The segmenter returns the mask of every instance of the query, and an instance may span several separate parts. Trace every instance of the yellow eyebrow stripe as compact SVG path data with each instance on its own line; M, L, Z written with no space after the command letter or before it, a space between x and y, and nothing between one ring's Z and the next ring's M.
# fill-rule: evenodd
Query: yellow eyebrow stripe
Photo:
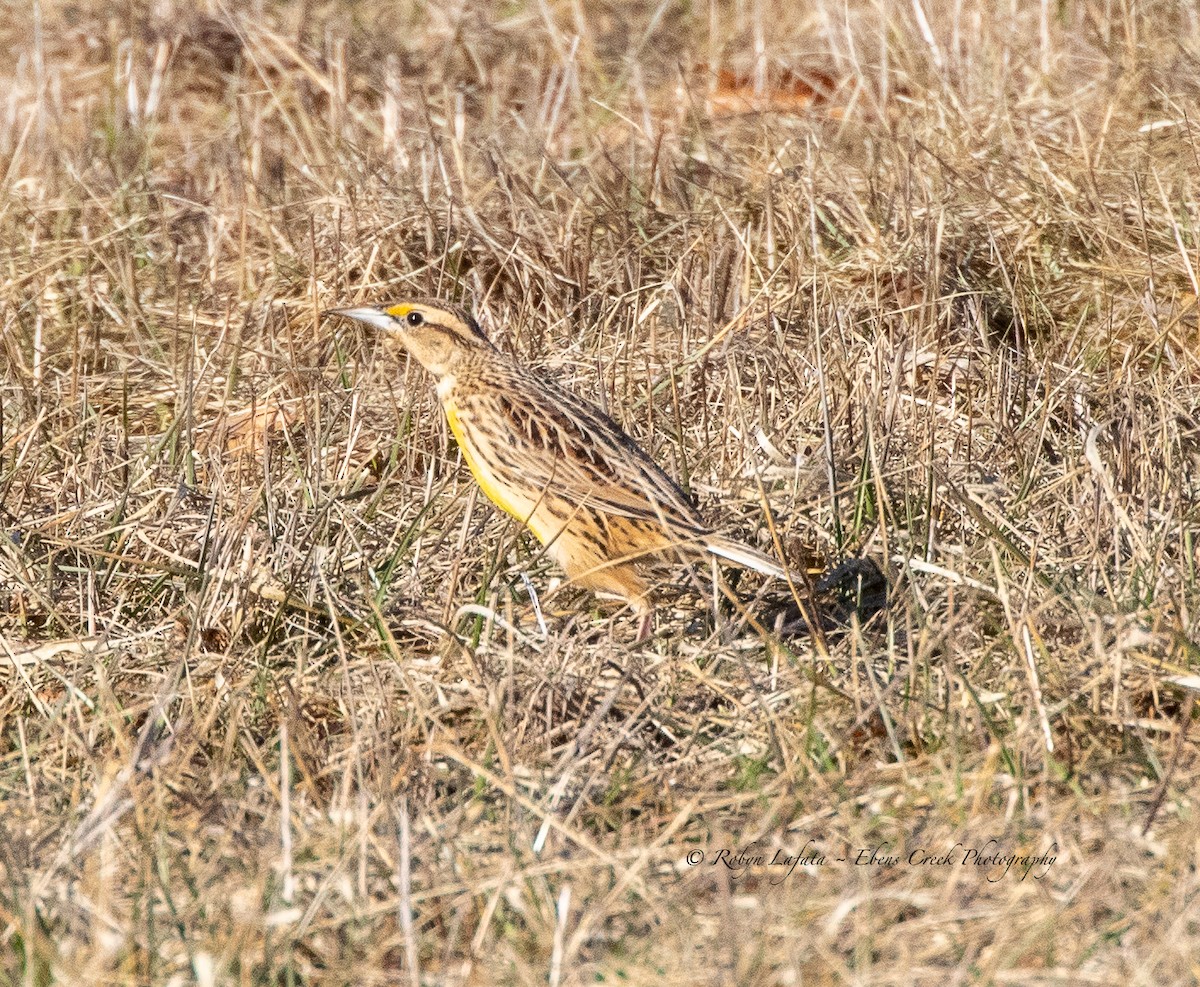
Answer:
M405 303L401 303L393 306L385 310L386 314L394 318L401 319L409 313L413 309L413 305Z

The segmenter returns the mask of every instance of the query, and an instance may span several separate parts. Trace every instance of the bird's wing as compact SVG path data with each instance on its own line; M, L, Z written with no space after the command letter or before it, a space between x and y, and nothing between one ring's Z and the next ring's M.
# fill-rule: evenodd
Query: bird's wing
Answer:
M614 421L600 409L553 383L514 368L513 386L477 394L462 402L457 419L473 423L469 436L503 488L524 490L533 499L550 494L567 503L618 516L659 523L681 548L689 544L735 564L777 578L803 582L806 577L742 542L714 532L682 491ZM485 420L493 426L485 429L476 424Z
M493 407L476 410L476 421L487 419L504 425L501 429L477 431L476 441L491 443L489 461L510 472L511 480L528 490L550 491L565 501L620 516L657 521L682 536L697 537L710 530L687 496L611 418L600 409L549 380L521 372L521 379L503 394L494 391L486 397Z

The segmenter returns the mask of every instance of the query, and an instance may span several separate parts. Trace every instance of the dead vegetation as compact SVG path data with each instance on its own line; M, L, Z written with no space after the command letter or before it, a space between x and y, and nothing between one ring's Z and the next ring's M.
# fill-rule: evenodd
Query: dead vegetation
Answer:
M49 1L5 10L0 170L0 984L1194 983L1197 947L1196 745L1186 678L1196 667L1199 292L1196 14L1183 4L1041 3L1001 17L987 4L642 4L262 4L256 11ZM801 633L780 588L741 578L737 606L688 589L663 611L654 641L634 647L631 620L556 582L535 544L477 496L419 368L389 366L364 335L318 318L323 307L417 292L468 300L492 337L609 408L706 507L749 540L817 570L869 558L887 575L888 607L859 622L842 584L825 595L822 633ZM1054 861L962 864L968 849Z

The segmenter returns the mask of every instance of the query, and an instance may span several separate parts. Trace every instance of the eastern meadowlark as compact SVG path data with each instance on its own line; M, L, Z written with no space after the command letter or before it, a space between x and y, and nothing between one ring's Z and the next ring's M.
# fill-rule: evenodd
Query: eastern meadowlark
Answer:
M432 299L409 299L386 305L337 309L325 313L362 321L382 331L385 348L397 355L406 351L437 379L436 391L465 461L488 499L528 527L574 584L627 601L642 618L639 638L648 632L654 606L644 564L656 556L697 557L707 553L774 577L788 579L790 573L775 560L712 529L682 491L608 414L497 349L467 310Z

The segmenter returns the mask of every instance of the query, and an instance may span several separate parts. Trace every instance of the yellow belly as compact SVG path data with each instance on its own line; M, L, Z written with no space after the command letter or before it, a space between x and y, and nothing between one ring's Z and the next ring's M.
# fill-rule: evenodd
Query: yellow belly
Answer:
M499 482L494 474L476 450L473 440L464 427L456 407L452 401L446 401L443 405L451 431L455 437L466 463L483 492L492 503L530 528L543 544L552 537L552 533L542 531L533 516L538 501Z

